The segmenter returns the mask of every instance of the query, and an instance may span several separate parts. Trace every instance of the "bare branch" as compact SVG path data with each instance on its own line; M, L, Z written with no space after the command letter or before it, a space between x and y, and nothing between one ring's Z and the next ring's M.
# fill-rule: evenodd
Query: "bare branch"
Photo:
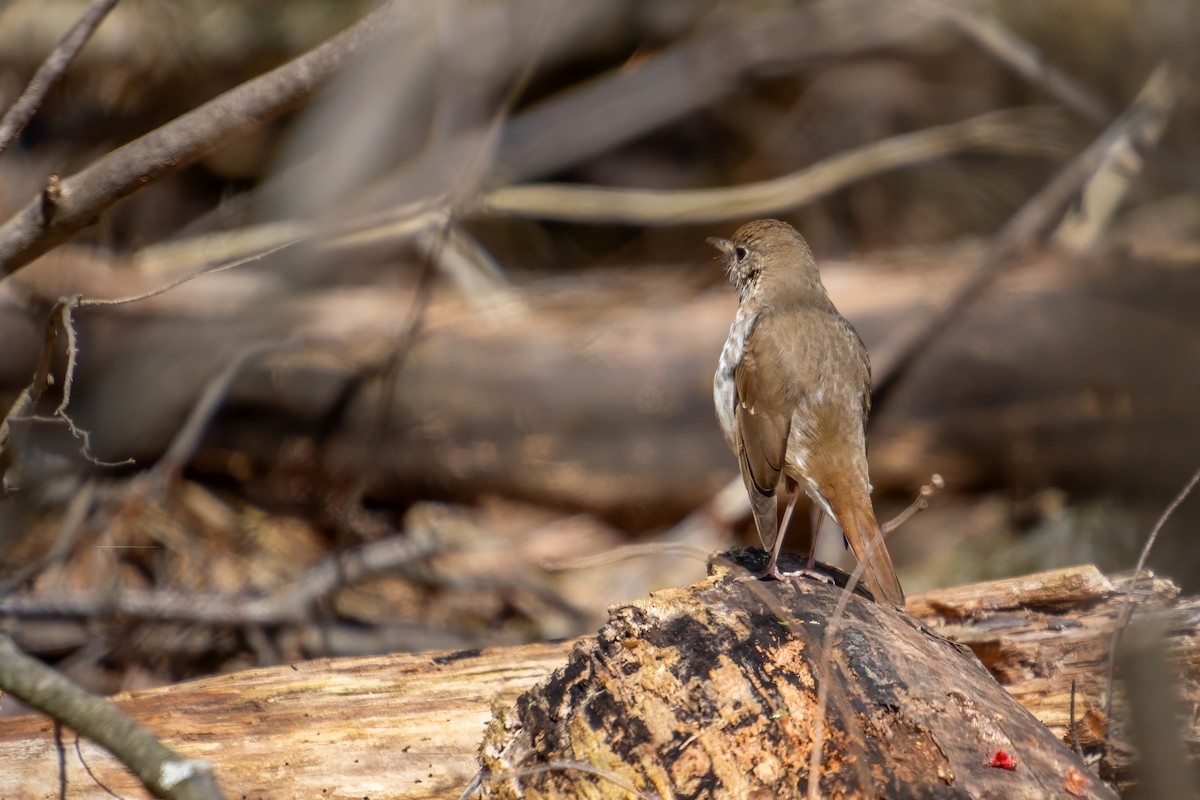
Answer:
M627 189L555 184L520 185L501 188L486 195L472 211L564 221L650 225L701 223L768 215L804 205L865 177L970 150L1058 155L1062 151L1037 128L1045 128L1045 117L1010 111L985 114L965 121L896 136L830 158L807 168L776 179L727 188L676 191Z
M0 635L0 687L25 703L101 745L132 770L155 797L182 800L210 800L223 797L208 762L183 757L165 746L148 731L109 702L78 687L39 661L23 654L7 636Z
M57 592L53 597L20 595L0 597L0 612L19 617L69 617L92 618L113 614L132 619L155 621L174 621L229 626L296 624L309 621L312 604L342 587L354 584L374 575L389 572L444 551L447 547L444 536L432 529L412 527L403 535L397 535L328 557L301 574L293 584L269 596L232 596L210 592L126 589L113 593L102 591Z
M1142 126L1147 115L1159 113L1155 104L1146 103L1146 98L1159 96L1161 82L1171 80L1170 72L1161 68L1153 72L1130 107L1083 152L1056 174L1046 186L1023 206L995 236L988 250L973 270L947 298L924 326L914 334L888 343L886 348L872 355L875 377L875 394L880 397L889 391L917 358L960 318L999 276L1014 258L1044 237L1082 186L1100 165L1112 142L1124 136L1126 131Z
M1165 66L1160 66L1139 97L1144 112L1138 115L1138 120L1110 141L1095 172L1081 190L1079 201L1070 208L1052 238L1054 245L1069 252L1082 252L1095 245L1108 226L1118 207L1141 172L1145 155L1153 151L1164 133L1176 100L1177 88Z
M1027 80L1041 87L1059 102L1093 122L1103 125L1111 121L1112 113L1101 98L1066 72L1049 63L1037 49L970 7L953 1L939 0L919 0L918 7L927 5L949 21L962 33L998 60L1007 65Z
M118 0L93 0L89 7L71 28L35 73L26 89L0 120L0 153L6 152L38 110L51 87L56 83Z
M103 210L140 188L194 162L207 153L295 107L355 55L395 31L402 17L396 3L389 3L345 31L290 62L229 91L107 155L75 175L62 180L58 200L47 216L41 194L0 227L0 274L10 274L93 222Z

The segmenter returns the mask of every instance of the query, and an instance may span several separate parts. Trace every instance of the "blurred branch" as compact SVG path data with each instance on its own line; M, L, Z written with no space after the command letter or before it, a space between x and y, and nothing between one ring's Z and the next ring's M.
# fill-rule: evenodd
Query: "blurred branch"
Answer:
M289 586L267 597L230 595L212 592L124 589L116 592L94 591L59 592L52 595L17 595L0 598L0 613L22 618L72 617L90 619L112 616L147 621L170 621L229 626L297 624L311 621L313 603L341 588L438 554L447 549L446 537L434 528L412 528L404 535L398 535L330 556L306 570Z
M210 800L223 797L207 761L184 758L162 744L157 738L111 703L80 688L42 663L22 653L7 636L0 635L0 687L25 703L101 745L132 770L155 797L179 800Z
M914 362L965 313L1017 256L1038 242L1062 215L1064 210L1102 163L1112 144L1126 136L1129 131L1144 127L1149 119L1156 119L1162 113L1158 102L1173 79L1173 72L1164 64L1154 70L1129 108L1082 153L1063 169L1035 196L1026 203L996 235L984 256L954 292L943 299L926 324L913 335L888 342L873 357L876 402L883 398L909 370Z
M1055 154L1062 153L1047 137L1035 135L1047 118L1041 113L1003 111L985 114L965 121L892 137L831 158L781 178L733 187L681 191L628 189L558 184L531 184L500 188L484 196L474 208L479 212L563 221L641 225L699 223L763 216L795 208L872 175L970 150Z
M1037 48L977 11L959 4L958 0L915 0L918 6L926 6L953 24L962 33L995 58L1069 108L1090 121L1100 125L1108 125L1113 119L1113 112L1100 96L1066 72L1053 65ZM1158 172L1181 187L1191 191L1200 190L1200 172L1167 146L1149 155Z
M1142 108L1137 120L1111 139L1101 156L1100 165L1082 188L1078 202L1070 207L1052 237L1053 245L1069 252L1082 252L1093 246L1108 227L1119 205L1141 173L1145 158L1158 145L1176 103L1178 88L1165 67L1160 67L1137 99Z
M738 82L762 73L794 71L809 63L892 46L931 28L935 22L898 4L882 4L867 0L822 0L784 9L752 12L730 7L730 15L710 15L697 37L665 49L632 68L624 67L536 105L514 119L504 132L497 162L507 183L557 172L714 103L737 86Z
M131 193L195 161L207 153L291 109L363 49L394 31L402 18L397 4L389 3L346 30L290 62L241 85L104 156L72 177L48 182L46 189L0 227L0 272L10 274L93 222L102 211Z
M25 90L0 120L0 153L6 152L38 110L52 86L57 82L118 0L93 0L85 12L70 29L35 73Z
M991 112L962 122L897 136L845 153L777 179L735 187L676 191L662 191L555 184L528 184L494 189L463 209L462 215L509 215L592 223L615 222L644 225L665 225L734 219L776 212L808 203L855 181L886 171L925 162L966 150L1057 156L1063 152L1053 133L1055 116L1044 109ZM230 258L318 234L300 221L274 223L147 248L135 260L141 270L158 271L166 264L179 265L202 259ZM449 212L428 202L406 204L343 222L320 246L333 250L425 236L445 222Z
M1048 62L1036 48L990 19L968 7L963 7L955 0L917 0L918 7L927 6L949 21L961 32L987 52L1029 81L1041 87L1049 94L1068 108L1099 124L1106 124L1112 119L1112 112L1098 95L1077 81L1068 73Z

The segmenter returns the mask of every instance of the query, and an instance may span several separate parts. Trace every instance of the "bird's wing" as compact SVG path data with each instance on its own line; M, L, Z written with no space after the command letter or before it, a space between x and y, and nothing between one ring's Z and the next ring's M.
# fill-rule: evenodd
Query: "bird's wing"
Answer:
M847 340L857 360L862 364L863 370L862 413L862 420L865 425L871 406L872 372L870 361L867 349L856 329L839 313L835 313L837 326L841 329L843 337Z
M759 373L753 352L747 350L735 371L735 382L737 394L734 431L741 472L754 510L760 537L766 550L772 549L778 534L775 493L781 479L790 425L790 415L778 413L754 400L764 396L758 387Z

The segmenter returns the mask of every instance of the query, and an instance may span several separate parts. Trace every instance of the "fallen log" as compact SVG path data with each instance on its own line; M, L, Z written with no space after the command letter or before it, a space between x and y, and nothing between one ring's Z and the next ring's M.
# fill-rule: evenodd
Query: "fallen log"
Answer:
M192 463L207 474L230 475L281 495L342 485L361 488L391 505L422 498L464 500L493 495L580 510L641 530L673 522L708 500L736 471L713 418L709 382L737 300L714 268L704 280L668 269L605 273L526 285L491 319L446 291L436 293L420 335L394 374L384 368L402 341L413 299L411 287L330 288L308 295L289 294L254 272L216 274L137 304L78 310L80 359L70 411L101 459L149 464L163 453L202 392L229 363L258 343L308 335L314 344L262 355L245 363ZM1200 363L1200 341L1191 307L1200 271L1147 263L1127 264L1114 255L1082 261L1041 253L1014 267L953 332L920 357L912 373L873 411L869 438L876 496L907 496L937 471L951 489L1008 486L1021 493L1052 487L1096 496L1120 490L1161 508L1164 491L1193 470L1197 442L1191 422L1200 373L1161 365ZM953 286L962 261L973 257L961 248L907 263L825 264L830 291L876 354L922 325L935 300ZM0 287L0 331L7 334L0 374L11 396L29 380L43 337L26 297L45 302L79 290L89 297L135 294L153 286L154 278L86 260L67 250ZM41 460L61 471L80 444L52 425L20 423L14 427L19 462L35 485ZM73 469L95 469L77 457Z
M834 638L833 669L822 671L823 641L841 590L807 581L771 584L734 581L724 574L617 609L600 635L571 642L488 650L323 660L259 669L117 696L114 701L183 754L213 760L217 777L230 796L419 798L457 796L480 769L479 743L491 717L487 756L493 789L514 778L513 747L504 748L505 727L522 718L527 741L532 708L544 707L556 684L561 689L610 664L608 701L595 709L611 716L620 697L632 697L631 709L657 709L659 723L675 720L683 728L612 724L604 730L630 750L649 733L668 731L689 757L671 768L695 777L703 774L703 753L758 760L739 777L798 789L807 768L803 738L814 730L813 689L829 674L827 741L822 758L822 791L844 787L853 794L865 779L884 788L929 779L953 796L971 796L968 786L1041 786L1033 796L1059 796L1069 786L1083 796L1110 797L1103 776L1125 791L1134 781L1132 744L1125 739L1120 691L1111 722L1104 717L1106 659L1118 612L1130 588L1130 576L1106 577L1090 566L914 595L908 606L913 618L885 612L862 598L851 598ZM100 749L65 732L58 743L52 721L33 715L6 720L0 733L0 797L58 795L63 780L68 797L142 796L130 774ZM1181 599L1171 582L1153 577L1133 593L1136 626L1166 623L1171 666L1192 675L1200 656L1200 599ZM675 674L688 663L687 702L667 709L634 692L633 677L680 689ZM1098 776L1069 752L1071 684L1076 683L1075 739ZM1193 720L1181 735L1193 757L1200 749L1200 726ZM888 759L887 749L903 755L886 769L859 770L867 757ZM1003 704L992 677L1027 709ZM966 725L961 740L941 741L954 725ZM705 686L720 690L712 703L700 700ZM798 737L782 750L771 748L784 734ZM521 777L526 789L551 772ZM1102 737L1111 724L1114 747L1106 750ZM595 731L598 719L584 716L577 723ZM1014 771L1006 770L998 753L1016 760ZM573 775L575 780L601 780L588 773ZM601 652L614 661L584 659ZM960 651L968 645L982 664Z

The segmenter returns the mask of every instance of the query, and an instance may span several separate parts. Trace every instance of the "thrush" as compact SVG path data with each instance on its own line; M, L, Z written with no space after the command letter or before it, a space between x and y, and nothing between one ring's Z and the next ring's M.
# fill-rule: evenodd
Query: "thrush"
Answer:
M728 276L741 299L714 377L714 403L725 439L737 457L762 543L771 554L763 578L782 578L777 565L782 543L802 490L841 527L848 545L863 566L863 582L879 603L902 607L905 599L871 504L865 440L865 424L870 406L871 374L867 351L858 334L829 299L809 247L801 235L787 223L768 219L746 223L730 239L708 238L723 255ZM777 511L782 502L784 509L781 523Z

